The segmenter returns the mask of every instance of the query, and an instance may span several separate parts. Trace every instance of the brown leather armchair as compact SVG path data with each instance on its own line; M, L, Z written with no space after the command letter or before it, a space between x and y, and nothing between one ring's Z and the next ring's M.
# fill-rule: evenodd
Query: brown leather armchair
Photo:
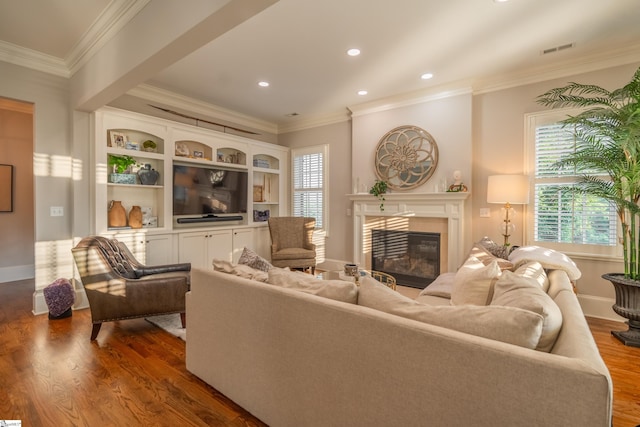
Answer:
M271 248L271 264L277 267L284 267L306 269L311 268L312 274L315 273L316 259L316 246L312 242L313 232L315 228L315 219L307 217L271 217L268 221L272 243Z
M98 236L91 236L82 239L72 250L73 256L88 299L93 325L91 340L95 340L103 322L175 313L180 313L183 327L185 326L185 293L189 290L191 265L187 263L156 266L146 266L139 263L124 244L116 240Z

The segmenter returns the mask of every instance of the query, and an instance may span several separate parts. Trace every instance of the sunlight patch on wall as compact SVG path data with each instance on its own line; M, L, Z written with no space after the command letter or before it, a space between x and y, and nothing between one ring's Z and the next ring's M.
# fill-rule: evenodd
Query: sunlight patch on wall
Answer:
M34 153L34 176L51 177L72 178L73 175L72 170L72 165L73 161L71 157L67 156L51 155L39 153Z
M103 163L97 163L95 166L96 182L99 184L106 184L107 182L107 165Z
M73 246L73 240L46 241L38 241L35 245L35 290L42 289L57 279L60 278L72 279L74 266L71 250Z
M83 168L82 167L83 165L81 160L74 158L72 160L72 178L74 181L78 181L82 180L82 172Z

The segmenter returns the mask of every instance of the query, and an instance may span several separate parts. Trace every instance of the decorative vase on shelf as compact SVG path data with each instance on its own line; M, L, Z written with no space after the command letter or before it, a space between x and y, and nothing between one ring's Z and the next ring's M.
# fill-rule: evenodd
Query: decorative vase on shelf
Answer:
M111 201L109 205L108 216L108 227L124 227L127 225L127 221L126 212L124 207L120 201Z
M130 227L135 229L140 228L142 228L142 212L140 206L133 206L130 211L129 214L129 225Z
M139 178L142 185L155 185L159 177L159 172L154 169L152 169L150 164L145 164L138 172L137 174Z

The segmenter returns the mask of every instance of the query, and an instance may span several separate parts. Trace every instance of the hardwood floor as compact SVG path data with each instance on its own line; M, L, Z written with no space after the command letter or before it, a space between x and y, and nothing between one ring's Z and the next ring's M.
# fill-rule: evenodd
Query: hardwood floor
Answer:
M0 419L19 419L26 426L72 425L77 426L175 426L260 426L264 424L186 370L184 342L142 319L105 323L96 342L89 342L91 324L89 310L76 310L71 318L50 321L46 315L32 316L33 280L0 284L0 404ZM590 318L589 323L602 355L610 370L614 386L614 427L631 427L640 425L640 348L626 347L610 335L611 329L622 329L625 324Z

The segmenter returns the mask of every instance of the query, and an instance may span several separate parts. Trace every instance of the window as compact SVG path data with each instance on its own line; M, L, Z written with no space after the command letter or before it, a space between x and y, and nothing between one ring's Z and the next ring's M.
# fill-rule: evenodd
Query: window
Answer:
M326 231L328 229L327 200L326 189L328 189L327 171L328 155L328 145L322 145L292 150L292 159L293 199L292 203L293 209L293 216L299 216L314 217L316 220L316 229L321 229Z
M576 111L557 111L527 115L527 151L530 159L529 166L529 174L532 178L532 214L529 226L529 241L549 247L555 247L567 251L607 255L614 255L617 244L617 217L614 206L605 200L594 196L575 193L568 189L579 182L580 174L573 170L558 170L553 166L563 155L573 152L576 148L576 141L570 128L563 127L559 122ZM598 171L588 171L597 174Z

